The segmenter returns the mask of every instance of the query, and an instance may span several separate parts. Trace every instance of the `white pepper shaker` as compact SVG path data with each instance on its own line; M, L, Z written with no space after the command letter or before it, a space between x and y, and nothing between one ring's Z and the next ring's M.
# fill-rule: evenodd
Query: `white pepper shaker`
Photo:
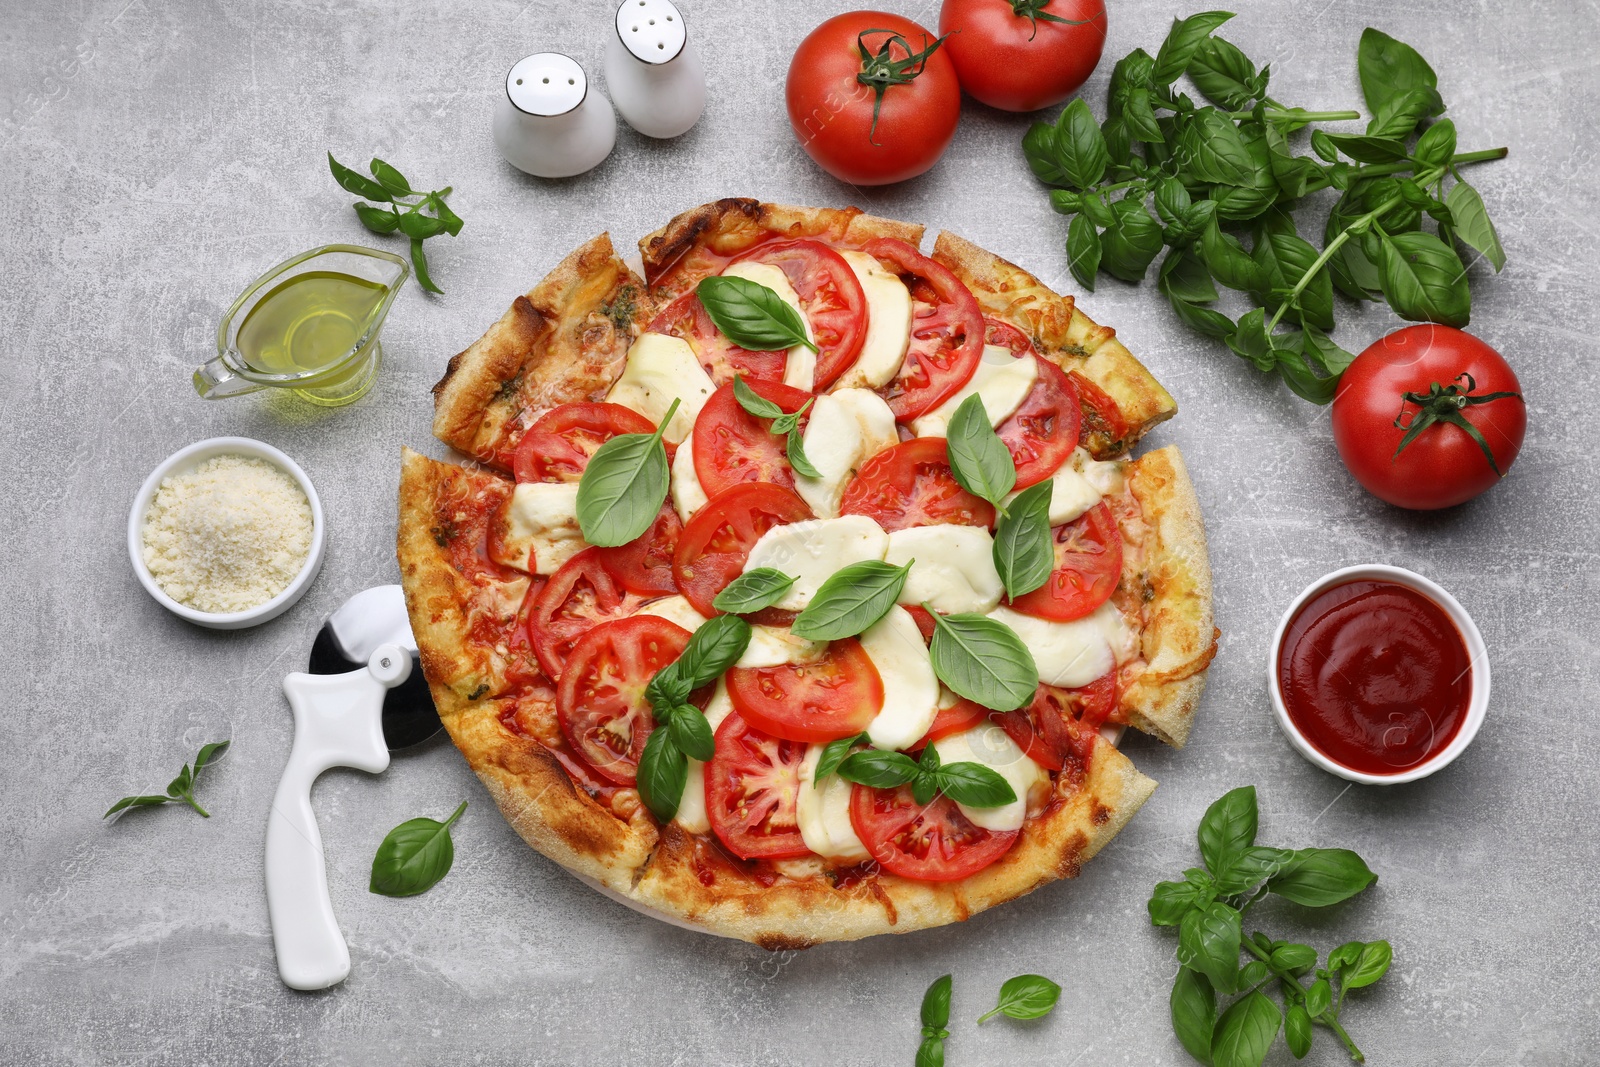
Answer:
M625 121L637 131L652 138L675 138L690 129L699 119L706 101L705 74L698 52L688 35L684 17L672 0L622 0L615 17L615 35L608 41L604 67L608 89Z
M617 125L611 103L603 93L591 86L580 64L562 53L544 52L531 55L517 62L507 74L504 96L496 103L493 119L493 138L505 160L529 174L546 178L570 177L589 170L607 158L615 145Z

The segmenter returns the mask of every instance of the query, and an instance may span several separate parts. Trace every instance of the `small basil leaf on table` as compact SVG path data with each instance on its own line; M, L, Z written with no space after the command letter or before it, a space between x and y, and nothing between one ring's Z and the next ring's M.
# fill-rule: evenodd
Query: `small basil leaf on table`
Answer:
M992 768L978 762L963 761L944 765L936 774L937 789L958 803L976 808L999 807L1014 802L1017 798L1014 788L1005 778ZM934 750L931 743L926 750Z
M1235 856L1254 843L1258 827L1258 803L1254 786L1244 786L1230 791L1211 804L1199 823L1197 834L1201 855L1210 871L1216 874L1223 872Z
M1292 1055L1297 1059L1301 1059L1309 1052L1313 1039L1313 1032L1311 1018L1306 1008L1299 1004L1291 1004L1286 1011L1284 1028L1286 1043Z
M935 980L925 992L921 1007L921 1020L924 1027L942 1029L948 1025L953 981L951 975L947 974Z
M386 211L363 203L357 203L353 206L360 220L366 228L373 232L383 234L391 233L400 226L401 215L392 208Z
M1196 886L1188 882L1165 881L1157 883L1147 904L1147 909L1153 926L1177 926L1185 914L1198 903L1202 902Z
M876 560L864 560L844 567L824 581L808 606L799 613L791 627L793 635L810 640L837 640L858 635L882 619L896 603L914 560L900 567Z
M1454 231L1457 238L1486 257L1497 272L1505 266L1506 258L1496 231L1476 190L1465 182L1457 182L1446 195L1445 202L1454 221Z
M1358 48L1358 74L1364 97L1370 112L1375 114L1383 110L1391 99L1414 89L1437 89L1437 76L1428 63L1413 48L1373 28L1366 28L1361 36Z
M157 806L164 805L174 798L164 795L139 795L125 797L116 802L105 814L102 818L108 818L131 808Z
M464 800L444 823L425 817L410 820L391 830L380 845L373 860L369 890L376 894L398 897L417 895L433 887L447 874L453 864L454 852L450 829L469 805Z
M1211 1057L1214 1067L1260 1067L1281 1025L1282 1017L1279 1007L1261 992L1255 991L1234 1002L1220 1018L1212 1042Z
M584 539L592 545L612 547L625 544L641 536L656 521L669 487L669 470L662 438L680 403L674 399L654 434L623 434L606 441L592 456L580 480L575 509Z
M1015 1019L1028 1020L1040 1018L1050 1013L1059 999L1061 987L1050 979L1036 974L1024 974L1009 979L1002 984L997 1006L977 1019L979 1025L999 1013Z
M771 606L781 599L794 583L796 579L774 568L763 567L742 574L736 578L713 599L713 606L720 611L738 614L750 614Z
M369 169L382 187L388 192L394 195L405 196L414 195L407 179L394 167L381 159L374 157L369 164Z
M1174 1032L1186 1050L1201 1063L1210 1063L1211 1044L1217 1018L1216 993L1210 982L1203 974L1188 968L1180 968L1169 997L1170 1016Z
M942 616L924 604L937 623L929 651L936 676L955 693L996 711L1013 710L1031 701L1038 687L1038 671L1031 654L1014 632L1002 623L982 615L967 613Z
M965 399L954 412L947 429L947 454L953 475L962 488L986 500L1004 512L1003 499L1012 491L1016 481L1015 464L1008 449L995 433L981 396L974 394Z
M1341 990L1347 990L1369 986L1380 980L1388 970L1392 960L1392 948L1387 941L1380 940L1364 944L1358 958L1341 976Z
M1331 984L1325 979L1320 978L1307 989L1305 1000L1307 1011L1314 1017L1321 1015L1331 1007L1332 999Z
M1180 965L1205 974L1220 993L1233 993L1236 989L1241 939L1240 914L1235 908L1218 901L1203 908L1196 908L1184 916L1180 923L1177 958Z
M709 762L714 754L714 736L708 720L699 709L691 705L680 705L671 713L666 725L674 745L685 754L702 762Z
M670 821L678 810L687 780L688 767L686 754L672 741L670 729L655 729L649 735L639 762L636 784L641 798L649 810L663 823Z
M751 638L752 631L748 623L737 615L723 614L712 618L695 630L684 650L673 664L677 672L691 690L707 685L716 680L743 655Z
M740 347L755 351L770 351L802 345L816 353L818 347L807 337L804 323L798 313L769 287L737 276L712 276L700 280L695 291L716 328Z
M125 797L116 802L102 817L108 818L134 808L153 807L171 802L182 801L203 817L209 818L209 812L199 804L194 795L194 789L201 770L212 762L230 746L229 740L204 744L192 764L186 764L168 785L163 795L141 795Z
M422 238L412 237L410 241L410 256L419 284L425 291L441 294L444 292L432 280L428 268Z
M1102 246L1098 230L1086 214L1078 214L1073 217L1069 225L1066 247L1070 269L1075 279L1088 291L1093 292L1095 288L1095 280L1102 257Z
M1378 879L1357 853L1346 849L1306 848L1297 851L1282 871L1267 882L1268 891L1305 906L1322 907L1341 902L1360 893Z
M1053 485L1052 479L1046 479L1022 491L998 518L992 551L993 561L1008 595L1014 599L1043 586L1055 567L1049 514Z
M853 737L836 739L825 746L817 764L814 774L814 784L819 784L830 775L836 772L840 764L850 753L851 747L868 743L869 739L867 733L863 732Z
M1232 13L1220 11L1198 13L1183 19L1175 19L1155 58L1152 80L1159 85L1169 85L1185 72L1196 53L1214 30L1233 17Z
M379 183L341 164L328 152L327 157L331 173L338 184L347 191L366 199L381 202L388 202L392 199L390 193Z
M837 773L845 780L874 788L889 789L912 782L920 772L918 763L902 753L869 749L849 755L838 765Z

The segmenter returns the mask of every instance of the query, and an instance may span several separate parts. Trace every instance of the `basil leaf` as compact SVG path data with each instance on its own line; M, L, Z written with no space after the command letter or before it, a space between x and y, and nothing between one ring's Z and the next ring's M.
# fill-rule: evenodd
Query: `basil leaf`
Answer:
M1215 873L1218 890L1225 894L1235 894L1247 890L1276 875L1294 859L1294 853L1288 850L1251 845L1237 852Z
M914 1062L915 1067L944 1067L944 1050L943 1039L934 1033L924 1036L916 1054Z
M1211 303L1219 298L1210 274L1197 251L1192 247L1172 248L1164 259L1158 275L1158 287L1169 297L1197 303Z
M1059 175L1067 186L1080 190L1090 189L1099 182L1110 162L1110 158L1105 138L1084 100L1079 96L1073 100L1057 118L1054 134L1054 156Z
M1219 992L1232 993L1236 988L1241 940L1240 912L1221 902L1214 902L1205 907L1191 910L1180 922L1177 958L1181 965L1205 974Z
M837 773L845 780L870 787L883 789L894 788L913 781L919 773L919 765L903 753L870 749L848 755L838 766Z
M1230 791L1211 804L1200 821L1197 834L1201 854L1207 868L1216 876L1223 872L1240 853L1254 842L1258 826L1258 803L1254 786L1244 786Z
M413 237L410 241L410 257L419 285L426 291L442 295L443 291L433 282L429 273L422 238Z
M175 799L165 795L140 795L125 797L116 802L105 814L102 818L108 818L131 808L140 807L149 807L163 805Z
M1313 1039L1312 1022L1306 1008L1300 1004L1290 1004L1286 1012L1284 1028L1286 1043L1292 1055L1297 1059L1301 1059L1309 1052Z
M1306 848L1296 851L1284 870L1267 883L1269 891L1297 903L1311 907L1321 907L1341 902L1360 893L1378 878L1355 852L1345 849Z
M1206 266L1218 282L1229 288L1245 291L1256 291L1262 288L1263 280L1260 266L1234 236L1222 232L1214 218L1207 225L1201 235L1200 251Z
M1260 1067L1282 1023L1281 1012L1275 1003L1259 991L1255 991L1231 1005L1218 1022L1211 1050L1213 1067Z
M1129 90L1124 101L1124 109L1120 119L1130 139L1146 143L1160 143L1164 141L1164 136L1155 113L1150 89L1140 87Z
M736 663L746 650L752 634L750 625L735 613L715 616L695 630L685 648L673 665L677 672L692 690L711 683Z
M797 426L792 426L787 430L786 445L786 455L794 471L800 476L812 479L822 478L821 472L813 465L804 451L801 433Z
M669 715L666 725L672 744L687 755L702 762L709 762L714 754L714 736L708 720L699 709L691 705L681 705Z
M399 228L406 236L416 239L426 239L444 232L444 224L437 218L423 214L414 209L399 216Z
M413 195L413 191L405 177L395 167L380 159L375 157L370 161L369 169L382 187L391 194L401 196Z
M1326 140L1352 159L1360 162L1378 164L1397 162L1406 159L1408 154L1403 142L1395 138L1369 135L1339 134L1325 134Z
M830 775L836 772L841 762L847 757L854 746L868 743L869 737L865 731L852 737L842 738L831 741L825 746L814 771L813 784L818 785Z
M1175 227L1182 226L1192 206L1190 194L1181 181L1173 176L1161 181L1155 188L1154 201L1157 213L1164 224ZM1174 249L1174 254L1178 253L1180 249Z
M368 200L380 202L390 202L392 198L387 190L377 182L339 163L328 152L327 157L331 173L338 184L345 190Z
M924 994L921 1006L921 1021L923 1026L932 1029L944 1029L949 1022L952 987L952 976L947 974L932 982Z
M1374 136L1406 139L1422 120L1441 114L1445 109L1445 105L1437 90L1431 87L1419 87L1404 91L1389 98L1382 107L1376 110L1367 127L1367 133Z
M903 588L913 560L900 567L876 560L865 560L844 567L824 581L808 606L801 611L790 628L793 635L811 640L837 640L858 635L882 619L895 604Z
M1069 225L1066 250L1072 275L1086 291L1093 292L1095 287L1095 276L1099 268L1102 252L1100 237L1095 225L1086 214L1079 214L1073 217Z
M1456 236L1463 242L1485 256L1498 272L1505 266L1506 256L1495 229L1476 190L1464 181L1459 181L1449 190L1445 202L1452 216Z
M791 588L796 579L774 568L761 567L739 575L713 599L713 607L720 611L738 614L750 614L774 605Z
M1231 12L1211 11L1196 14L1183 19L1175 19L1156 56L1152 76L1154 82L1160 85L1168 85L1177 79L1189 66L1193 56L1214 30L1234 16Z
M444 198L451 191L447 188L443 191L431 194L428 199L433 206L437 215L443 223L446 232L453 236L458 235L465 223L448 206Z
M1145 207L1142 201L1129 198L1117 201L1113 206L1114 223L1101 234L1102 252L1102 268L1118 279L1136 283L1142 279L1150 264L1163 247L1162 227Z
M1177 154L1187 161L1190 173L1200 181L1225 185L1246 185L1251 183L1255 165L1237 125L1221 113L1208 106L1182 119L1178 132Z
M1229 110L1244 110L1255 95L1250 83L1256 78L1256 67L1240 49L1224 39L1212 36L1202 40L1187 66L1187 73L1203 95L1214 103Z
M1221 313L1189 301L1168 291L1169 301L1176 315L1187 326L1213 338L1223 340L1235 333L1236 327L1234 322Z
M1267 964L1259 959L1247 961L1240 970L1238 980L1238 988L1242 990L1253 988L1266 980L1271 973Z
M575 508L584 539L593 545L618 546L634 540L647 531L659 514L669 486L669 470L662 438L680 403L675 398L654 434L621 434L603 443L593 454L580 479Z
M936 772L935 783L938 790L957 802L975 808L993 808L1012 803L1018 799L1013 786L993 768L977 762L962 761L941 766ZM923 751L936 753L934 746L930 744Z
M1292 335L1274 335L1275 368L1286 383L1295 394L1310 402L1321 405L1331 403L1337 392L1339 381L1337 376L1319 377L1312 370L1304 353L1304 335L1297 333Z
M1292 288L1306 273L1319 256L1319 252L1308 242L1293 234L1273 232L1265 235L1265 239L1258 242L1258 247L1270 249L1274 260L1281 270L1285 288ZM1325 267L1320 267L1310 283L1303 289L1298 298L1298 306L1305 321L1327 331L1334 328L1332 280ZM1274 297L1268 304L1275 308L1282 300Z
M1391 308L1402 318L1464 328L1470 320L1470 294L1465 269L1456 253L1430 233L1407 232L1381 236L1381 257L1378 263L1381 288Z
M669 822L675 815L680 805L687 779L687 758L672 739L670 729L656 729L650 733L641 756L637 774L636 787L645 805L660 822Z
M231 740L225 740L221 742L208 743L201 748L194 762L193 777L197 779L202 768L210 764L230 746Z
M1270 371L1276 368L1279 359L1273 345L1273 340L1265 331L1265 309L1257 307L1241 317L1235 333L1227 339L1227 344L1237 355L1249 361L1261 371Z
M463 801L443 823L429 818L416 818L403 823L391 830L380 845L373 859L369 887L371 893L395 897L414 896L431 888L447 874L453 863L454 851L450 828L467 808L469 802Z
M807 336L804 323L799 314L770 288L744 278L733 276L711 276L701 280L696 287L696 293L716 328L737 345L753 351L773 351L802 345L814 352L819 350Z
M929 653L936 675L955 693L996 711L1010 711L1032 701L1038 685L1038 672L1031 653L1012 630L997 620L971 613L940 615L923 605L937 622Z
M997 1006L976 1020L980 1024L997 1014L1004 1014L1012 1018L1024 1020L1037 1019L1049 1014L1055 1006L1061 993L1061 987L1050 979L1036 974L1024 974L1009 979L1002 984Z
M1057 132L1055 126L1044 122L1034 122L1023 137L1024 154L1031 170L1040 181L1053 186L1066 186L1072 183L1060 161L1057 143Z
M694 687L679 673L677 660L658 671L647 686L644 694L654 710L662 715L668 715L674 707L687 703Z
M998 520L992 550L994 564L1008 595L1014 599L1041 587L1049 578L1055 563L1049 513L1053 484L1050 478L1021 491Z
M1437 89L1437 76L1430 66L1413 48L1369 26L1362 34L1358 49L1358 72L1367 109L1375 115L1382 111L1391 99L1414 89Z
M1313 327L1307 326L1304 331L1305 341L1304 351L1308 359L1314 361L1328 374L1337 377L1354 361L1355 356L1337 345L1323 333Z
M1180 968L1169 998L1169 1005L1173 1029L1181 1044L1195 1059L1204 1064L1211 1063L1211 1041L1217 1018L1215 991L1207 978L1202 974L1187 968Z
M1293 972L1298 976L1306 973L1315 967L1318 955L1315 949L1307 945L1295 943L1281 945L1270 953L1270 962L1273 968Z
M1157 883L1147 904L1147 909L1153 926L1177 926L1182 919L1200 900L1200 895L1195 885L1187 881L1181 882L1164 881Z
M1355 963L1341 975L1341 990L1345 991L1372 985L1382 978L1389 968L1392 960L1392 947L1386 940L1365 943Z
M1444 118L1433 124L1421 135L1413 149L1412 156L1424 165L1443 168L1448 165L1455 153L1457 144L1456 128L1450 119Z
M400 226L401 216L394 210L382 210L363 203L357 203L353 206L360 220L367 229L375 233L384 234L391 233Z
M1002 502L1016 484L1016 469L1010 452L994 431L981 396L973 394L961 403L952 416L947 428L947 453L952 472L958 484L969 492L986 500L1003 511Z
M1306 1008L1309 1014L1314 1017L1322 1015L1331 1005L1332 998L1330 982L1323 978L1319 978L1306 990ZM1330 967L1333 966L1330 959Z
M786 414L779 405L759 395L746 383L741 375L736 375L734 381L734 396L742 408L750 414L759 418L774 419L782 417Z

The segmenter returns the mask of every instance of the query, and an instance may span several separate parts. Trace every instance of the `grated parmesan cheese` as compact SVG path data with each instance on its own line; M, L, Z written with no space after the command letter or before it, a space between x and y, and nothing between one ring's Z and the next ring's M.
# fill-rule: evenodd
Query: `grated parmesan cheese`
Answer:
M162 591L180 603L208 613L233 613L259 606L283 591L303 568L312 544L313 518L309 501L297 482L286 472L261 458L227 454L206 459L190 470L163 478L148 512L143 529L143 559Z

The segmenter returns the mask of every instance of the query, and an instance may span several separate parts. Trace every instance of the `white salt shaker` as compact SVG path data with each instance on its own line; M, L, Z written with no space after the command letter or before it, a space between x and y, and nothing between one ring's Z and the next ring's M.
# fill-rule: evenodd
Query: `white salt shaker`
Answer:
M607 44L604 69L608 88L622 117L637 131L652 138L675 138L690 129L700 117L706 101L705 75L698 52L688 35L683 16L672 0L622 0L615 19L616 34Z
M615 145L617 125L611 104L605 95L590 85L580 64L562 53L546 52L530 55L517 62L507 74L504 96L497 102L493 117L493 138L502 155L512 165L537 177L560 178L580 174L603 162Z

